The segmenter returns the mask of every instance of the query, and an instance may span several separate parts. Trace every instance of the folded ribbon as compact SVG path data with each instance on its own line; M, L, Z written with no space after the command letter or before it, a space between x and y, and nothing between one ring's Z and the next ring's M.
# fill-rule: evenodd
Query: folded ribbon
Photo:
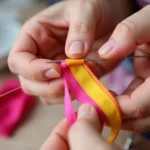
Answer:
M121 126L121 112L119 106L114 98L102 84L95 76L88 67L87 67L82 59L78 60L70 59L66 59L68 60L64 60L61 64L63 72L64 83L65 89L65 111L68 122L70 127L76 120L76 116L73 108L71 98L70 100L70 95L69 90L77 100L80 104L88 103L93 105L97 110L99 114L100 118L103 122L103 123L108 124L111 128L112 129L111 134L108 140L109 142L113 142L116 138L120 130Z

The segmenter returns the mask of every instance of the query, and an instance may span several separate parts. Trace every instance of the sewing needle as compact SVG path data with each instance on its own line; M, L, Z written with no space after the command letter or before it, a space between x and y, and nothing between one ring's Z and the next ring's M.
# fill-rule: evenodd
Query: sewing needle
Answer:
M83 60L88 61L110 61L108 59L98 58L100 59L90 58L86 58ZM149 55L146 55L142 56L132 56L124 57L127 58L131 58L129 59L134 58L150 58L150 56ZM59 63L63 61L64 60L51 60L51 63ZM120 58L120 59L124 59L124 58Z
M90 58L86 58L83 60L88 61L109 61L109 60L101 58L100 59ZM11 93L20 89L22 88L20 87L18 87L5 93L1 95L0 94L0 98ZM145 55L143 56L129 56L124 58L150 58L150 56L149 55ZM51 63L59 63L63 61L64 60L51 60ZM122 57L122 59L123 59L123 58Z

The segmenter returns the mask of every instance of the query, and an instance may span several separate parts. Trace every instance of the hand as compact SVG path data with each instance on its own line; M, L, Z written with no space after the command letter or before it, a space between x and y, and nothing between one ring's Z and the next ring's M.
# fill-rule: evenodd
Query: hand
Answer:
M136 59L135 57L134 62L134 66L136 78L134 80L130 85L123 95L117 97L118 100L124 115L123 129L124 128L130 130L134 130L138 132L150 131L150 59L148 58L140 58ZM100 50L99 52L101 57L103 57L109 59L124 57L130 54L131 52L135 51L135 55L141 56L146 55L150 55L150 20L148 19L150 16L150 5L148 5L148 6L126 19L117 26L112 35L110 38L109 42L104 45Z
M42 102L49 104L62 103L63 89L63 81L61 77L61 68L59 64L55 63L52 63L48 60L57 59L65 59L66 55L71 58L82 58L88 55L90 57L98 57L96 50L107 40L115 25L126 17L131 13L130 0L124 0L120 1L116 0L111 1L109 0L77 0L73 1L64 1L53 6L41 12L26 22L21 31L19 36L12 49L9 56L8 62L10 70L14 73L19 75L20 80L22 88L26 93L38 96L44 101ZM111 70L119 61L114 61L112 62L91 63L87 64L92 68L94 73L99 77L105 73ZM90 53L91 48L93 48Z
M76 123L68 130L68 128L66 120L64 120L55 128L50 136L44 144L41 149L42 150L71 150L92 150L90 149L97 150L120 150L115 145L107 143L101 136L102 127L102 123L100 122L99 117L95 109L95 108L88 104L84 104L79 108L78 115L78 119Z

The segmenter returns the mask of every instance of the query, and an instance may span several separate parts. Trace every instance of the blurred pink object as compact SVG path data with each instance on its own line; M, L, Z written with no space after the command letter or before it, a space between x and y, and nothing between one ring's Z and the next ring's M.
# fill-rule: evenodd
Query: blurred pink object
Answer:
M123 61L119 66L110 73L105 76L103 80L108 89L113 91L115 92L119 95L121 95L126 89L131 82L134 78L135 77L134 72L126 67L126 63L128 65L126 61Z
M150 4L150 0L136 0L138 4L142 7L146 6L146 5Z
M18 90L13 92L0 98L0 135L7 137L12 135L15 130L20 123L30 112L35 106L36 105L36 101L34 97L27 95L20 89ZM6 81L0 90L0 95L7 92L20 86L19 82L13 79L10 79Z

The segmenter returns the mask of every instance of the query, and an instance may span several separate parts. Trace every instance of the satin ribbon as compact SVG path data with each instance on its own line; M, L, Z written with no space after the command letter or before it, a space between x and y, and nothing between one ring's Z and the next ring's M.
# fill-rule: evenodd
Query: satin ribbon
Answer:
M119 106L114 98L109 92L95 76L88 67L87 67L82 59L78 60L70 59L66 59L68 60L64 60L61 64L63 72L64 83L65 89L65 103L64 101L65 109L65 113L70 127L76 120L76 117L70 96L69 90L80 104L88 103L94 106L97 110L99 114L100 118L103 122L104 123L110 126L111 130L111 132L110 136L108 140L109 142L113 142L116 138L120 130L121 126L121 112Z

